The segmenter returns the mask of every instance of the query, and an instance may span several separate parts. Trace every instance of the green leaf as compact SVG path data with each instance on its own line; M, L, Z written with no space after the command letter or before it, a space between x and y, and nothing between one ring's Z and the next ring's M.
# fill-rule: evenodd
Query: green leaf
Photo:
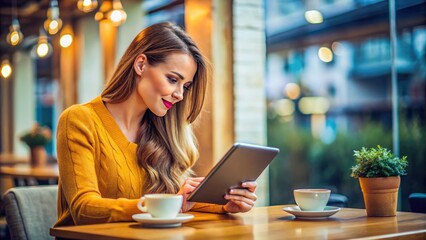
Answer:
M408 165L407 157L405 155L401 158L395 157L391 151L378 145L376 148L367 148L363 147L359 150L355 150L353 155L356 165L351 168L351 176L355 178L362 177L366 177L370 178L375 177L384 177L404 175L406 174L406 169Z

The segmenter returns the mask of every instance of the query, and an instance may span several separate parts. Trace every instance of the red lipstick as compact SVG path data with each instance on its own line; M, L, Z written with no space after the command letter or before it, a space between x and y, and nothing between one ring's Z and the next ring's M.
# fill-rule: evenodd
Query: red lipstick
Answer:
M170 109L173 105L173 103L165 100L163 98L163 103L167 109Z

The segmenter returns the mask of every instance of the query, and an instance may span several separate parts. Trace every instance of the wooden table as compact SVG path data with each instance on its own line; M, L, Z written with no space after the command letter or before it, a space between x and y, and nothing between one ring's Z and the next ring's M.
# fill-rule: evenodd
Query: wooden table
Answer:
M281 209L285 206L256 207L249 212L231 215L214 214L191 212L196 217L179 228L168 228L164 229L146 228L136 222L128 222L65 227L50 228L50 235L57 237L79 239L197 239L267 239L350 239L374 239L395 238L426 239L426 214L399 212L396 217L366 217L365 209L355 209L345 208L329 218L324 220L299 220Z
M41 185L52 184L57 182L59 176L59 172L58 167L56 163L48 164L44 166L32 166L28 163L18 163L20 164L15 164L11 166L0 166L0 177L10 177L14 179L16 186L29 185L33 184L28 184L28 180L34 179Z
M12 166L16 164L24 163L28 163L29 162L28 158L23 157L14 155L15 154L9 153L1 153L0 156L0 166Z

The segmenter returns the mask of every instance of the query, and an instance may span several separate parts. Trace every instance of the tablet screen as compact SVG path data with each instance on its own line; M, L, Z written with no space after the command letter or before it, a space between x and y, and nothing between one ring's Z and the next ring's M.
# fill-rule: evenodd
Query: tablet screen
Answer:
M235 143L209 173L196 189L188 196L188 201L221 204L226 204L228 200L224 199L225 194L229 191L230 188L238 188L242 182L256 180L263 171L270 163L279 152L278 148L267 147L263 146L243 143Z

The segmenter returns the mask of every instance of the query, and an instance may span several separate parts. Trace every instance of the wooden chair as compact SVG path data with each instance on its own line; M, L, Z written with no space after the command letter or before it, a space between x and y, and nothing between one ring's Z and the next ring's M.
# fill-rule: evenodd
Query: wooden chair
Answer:
M344 207L348 207L348 199L345 195L336 193L331 193L330 196L329 200L327 204L327 206Z
M412 212L425 213L426 213L426 193L411 193L409 196L409 200L410 208Z
M55 239L49 235L49 230L53 225L57 218L57 185L51 185L49 186L14 187L8 190L3 196L3 201L6 217L6 221L8 226L11 239L21 240L42 239Z

